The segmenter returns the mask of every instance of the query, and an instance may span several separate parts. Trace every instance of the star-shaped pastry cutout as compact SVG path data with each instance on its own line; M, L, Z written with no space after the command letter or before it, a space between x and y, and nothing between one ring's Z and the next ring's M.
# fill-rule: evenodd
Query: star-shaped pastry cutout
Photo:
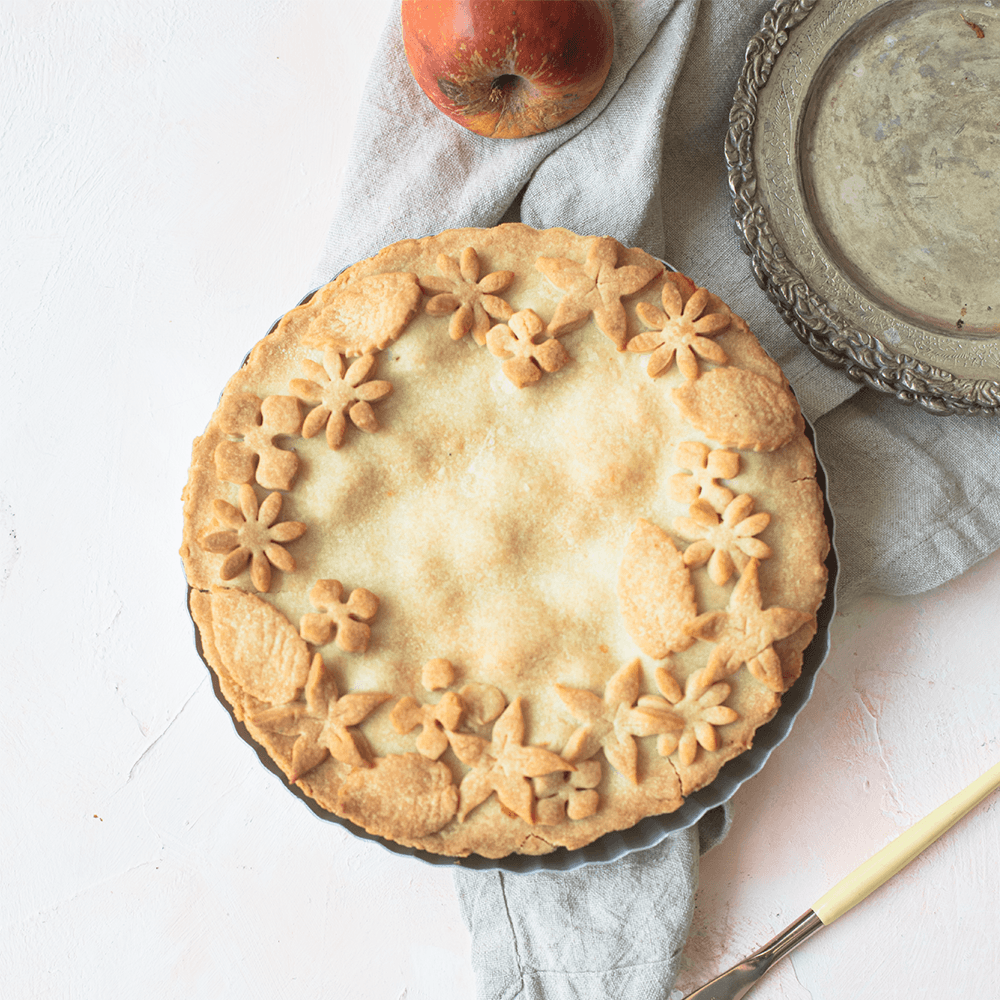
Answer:
M463 821L469 813L495 792L500 803L530 825L534 823L532 812L534 796L530 779L558 771L572 771L576 768L556 754L540 747L524 746L525 728L521 697L516 697L494 723L491 741L469 734L448 732L448 738L459 760L472 768L462 780L459 790L459 822Z
M548 326L548 332L555 336L578 326L592 314L599 329L614 342L618 350L624 350L627 338L625 310L621 301L622 297L638 292L662 271L662 266L646 265L617 266L621 245L613 238L604 236L592 240L584 264L565 258L538 258L536 265L555 285L566 293L558 304L554 315Z
M785 689L779 657L773 648L773 643L792 634L804 625L814 620L812 615L792 609L777 607L764 609L758 574L759 561L753 557L747 564L732 594L726 611L715 611L700 615L686 626L688 634L717 644L708 662L708 669L714 677L730 676L745 662L751 674L772 690L780 692Z
M556 685L556 691L578 721L584 723L571 736L563 753L575 760L587 758L600 747L613 767L633 784L638 784L636 737L667 734L683 731L685 722L671 711L652 705L638 705L641 674L641 663L637 658L620 669L607 681L603 698L589 691Z
M331 756L343 763L356 767L367 768L372 766L363 753L363 745L349 728L359 725L377 707L391 697L387 692L362 692L339 695L333 675L325 668L321 655L317 653L312 661L308 678L300 698L292 702L266 709L253 715L252 721L259 726L296 738L292 753L292 775L290 779L292 784Z

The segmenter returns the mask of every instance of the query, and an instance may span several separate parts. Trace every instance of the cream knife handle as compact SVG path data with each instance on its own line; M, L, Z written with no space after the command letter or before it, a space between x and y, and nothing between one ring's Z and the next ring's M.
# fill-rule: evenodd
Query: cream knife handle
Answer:
M990 793L1000 786L1000 762L967 787L900 835L838 883L815 903L812 909L824 925L828 925L849 910L904 867Z

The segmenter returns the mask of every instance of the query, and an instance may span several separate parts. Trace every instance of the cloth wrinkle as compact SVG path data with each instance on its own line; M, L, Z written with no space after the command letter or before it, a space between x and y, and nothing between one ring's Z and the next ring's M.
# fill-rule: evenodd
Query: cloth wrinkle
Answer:
M497 872L497 880L502 898L504 903L504 911L507 919L507 923L511 936L516 961L518 968L523 970L523 963L521 958L517 936L514 930L514 926L510 910L510 905L505 887L505 876L503 872ZM523 983L524 974L522 970L521 981Z

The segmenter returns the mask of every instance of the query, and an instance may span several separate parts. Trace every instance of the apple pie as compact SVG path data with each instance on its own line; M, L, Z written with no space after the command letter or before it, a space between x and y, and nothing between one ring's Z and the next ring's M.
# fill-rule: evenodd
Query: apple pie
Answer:
M282 318L229 381L203 435L196 439L184 500L183 558L201 647L234 714L292 782L321 807L381 838L438 855L497 857L575 849L648 816L671 812L746 748L799 675L827 583L828 537L812 444L787 381L746 326L715 294L616 239L508 224L401 242L348 269Z

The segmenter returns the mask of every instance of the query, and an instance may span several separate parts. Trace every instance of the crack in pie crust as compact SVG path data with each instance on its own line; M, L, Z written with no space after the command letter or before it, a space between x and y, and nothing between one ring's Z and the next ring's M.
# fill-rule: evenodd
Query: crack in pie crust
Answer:
M352 267L284 317L229 382L205 433L196 440L184 500L183 559L203 650L235 715L290 779L324 808L383 838L436 854L494 857L576 848L650 815L671 812L746 748L799 674L826 585L827 532L812 447L788 383L745 325L717 296L616 240L511 224L404 241Z

